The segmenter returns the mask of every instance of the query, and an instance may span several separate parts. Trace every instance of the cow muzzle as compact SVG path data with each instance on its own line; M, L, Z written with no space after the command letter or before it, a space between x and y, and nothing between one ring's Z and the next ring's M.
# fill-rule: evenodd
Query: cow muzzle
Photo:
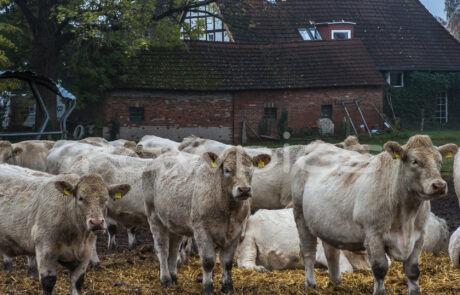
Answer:
M90 231L97 235L101 235L105 233L106 229L106 224L104 219L98 219L92 218L88 220L87 224Z
M252 188L249 186L237 186L233 193L233 197L236 199L241 200L245 200L251 197L252 197Z
M444 181L439 180L432 183L432 189L434 194L436 194L443 195L447 193L447 185L445 181Z

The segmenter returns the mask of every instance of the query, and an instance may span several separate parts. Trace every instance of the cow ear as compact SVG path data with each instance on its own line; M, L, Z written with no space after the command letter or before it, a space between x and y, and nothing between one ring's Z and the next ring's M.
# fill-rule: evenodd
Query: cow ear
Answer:
M361 152L364 153L370 153L370 146L368 145L361 145L362 149Z
M203 159L213 168L220 166L220 164L218 160L218 155L212 152L205 152L203 155Z
M15 147L13 150L13 157L16 156L20 155L23 151L23 149L19 147Z
M458 150L458 146L455 144L448 144L438 147L438 150L441 154L443 158L444 159L451 158L455 156L457 154Z
M131 187L129 184L120 184L118 185L112 185L108 187L109 196L113 199L116 200L116 199L120 199L130 191Z
M344 144L342 143L338 143L333 145L335 145L335 146L339 148L344 149Z
M405 151L404 150L398 143L393 141L388 141L390 142L385 143L384 147L385 149L392 157L394 159L400 158L403 159L405 155Z
M63 194L68 196L73 195L74 195L75 186L65 181L56 181L55 184L56 189Z
M261 154L252 158L252 161L254 166L260 168L262 168L269 163L270 163L271 159L271 156L267 154Z

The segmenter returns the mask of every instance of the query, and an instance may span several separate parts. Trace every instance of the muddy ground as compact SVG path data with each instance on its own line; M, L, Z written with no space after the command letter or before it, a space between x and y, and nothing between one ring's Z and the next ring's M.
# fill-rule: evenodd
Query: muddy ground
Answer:
M125 230L120 230L117 238L119 253L113 254L107 253L106 246L107 240L105 235L98 240L98 248L102 264L96 269L88 269L82 294L100 295L110 294L200 294L201 286L195 279L201 275L201 269L198 258L191 258L189 263L181 267L178 277L179 285L165 289L161 287L159 281L159 263L153 252L153 241L147 226L138 229L139 248L134 251L127 251L127 236ZM342 276L342 284L338 286L331 286L325 270L316 270L316 276L318 285L316 290L308 292L304 291L304 270L277 271L261 274L253 271L234 268L233 278L236 294L372 294L373 280L371 271L362 271L352 274L346 274ZM436 255L423 253L421 260L421 269L420 286L423 294L460 294L460 270L452 268L447 253ZM11 271L0 271L0 294L40 294L40 287L38 279L27 277L24 259L19 258L14 261L15 270ZM447 221L451 231L460 226L460 210L451 179L449 179L449 192L448 196L432 202L432 211ZM393 262L385 281L388 294L407 294L407 284L401 263ZM60 268L56 290L56 294L69 294L69 288L66 269ZM217 291L220 287L221 272L216 265L215 272L215 287Z

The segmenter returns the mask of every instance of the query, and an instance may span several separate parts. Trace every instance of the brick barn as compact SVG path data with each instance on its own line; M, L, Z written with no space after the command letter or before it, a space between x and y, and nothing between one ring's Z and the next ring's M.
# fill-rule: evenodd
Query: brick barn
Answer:
M382 125L378 112L382 111L382 89L384 81L360 40L329 40L331 41L277 43L268 45L252 44L219 43L196 41L186 42L186 48L166 49L153 49L139 58L139 63L121 88L112 90L105 101L105 122L119 121L119 137L136 140L146 134L152 134L177 140L192 134L225 142L241 143L242 137L243 121L246 121L248 138L257 133L270 136L278 136L278 123L282 116L287 117L287 125L294 134L302 135L306 128L314 128L317 120L323 117L331 118L337 130L346 114L341 101L347 102L347 109L356 125L362 124L362 119L355 104L351 104L354 100L358 101L361 110L370 129L379 129ZM110 126L105 127L107 137Z
M283 123L294 136L301 136L315 128L317 119L327 117L333 121L336 133L341 127L345 115L344 102L358 131L364 120L353 102L357 101L370 130L384 127L379 113L383 113L384 87L404 87L407 75L414 71L437 72L460 72L460 45L417 0L365 0L334 1L330 0L285 0L256 1L252 0L232 1L219 0L196 11L185 12L180 21L192 28L200 21L205 24L205 31L198 40L191 41L186 29L182 29L181 36L185 41L184 47L164 49L153 48L139 56L126 72L128 78L107 94L104 107L104 136L137 140L145 134L153 134L177 140L192 134L226 142L241 143L244 136L252 137L256 134L279 137L279 126ZM439 122L446 124L451 100L445 92L432 99ZM246 127L243 132L243 121Z

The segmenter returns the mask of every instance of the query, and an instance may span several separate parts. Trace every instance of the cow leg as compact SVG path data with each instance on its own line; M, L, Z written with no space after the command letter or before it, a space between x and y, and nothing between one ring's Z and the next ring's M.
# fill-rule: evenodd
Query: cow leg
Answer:
M53 249L47 249L46 251L42 249L36 249L36 256L37 264L42 291L42 295L52 295L52 294L57 277L56 272L58 262L52 257L55 257Z
M86 268L88 264L88 260L86 260L86 262L80 264L74 268L70 270L69 271L69 276L71 292L71 295L80 295L84 281L84 277Z
M257 253L257 246L253 237L254 236L247 236L240 244L238 249L239 253L237 261L239 267L249 269L253 269L257 271L263 273L268 271L264 266L260 265L260 266L256 265Z
M385 293L384 279L388 270L388 261L386 257L385 252L384 245L380 237L374 234L369 234L371 235L366 236L365 246L368 254L369 260L374 278L374 295L384 295Z
M136 232L135 233L136 228L134 227L132 227L127 230L128 235L128 242L129 250L133 250L137 247Z
M155 247L160 264L160 278L161 284L165 287L171 286L172 282L168 266L169 246L169 233L167 228L162 225L160 220L154 214L148 218L148 220L153 237Z
M114 221L107 218L108 228L107 226L108 238L108 246L109 252L113 253L117 253L116 236L118 230L118 226L117 225Z
M295 204L293 211L299 235L300 241L300 246L301 252L305 267L306 275L305 288L316 288L316 283L314 275L314 266L316 258L317 239L309 230L306 225L302 207Z
M329 275L330 279L333 284L340 284L340 250L339 250L332 246L322 241L324 251L327 261Z
M3 255L3 269L6 270L10 271L13 270L13 266L12 259L9 257L5 255Z
M183 237L170 233L169 238L169 247L168 266L171 278L172 284L177 284L177 262L180 246L183 239Z
M223 274L222 279L222 287L221 291L224 293L234 292L233 286L232 275L232 265L234 254L239 242L239 238L236 238L229 247L220 251L220 257L219 255L221 265L222 267Z
M203 272L202 291L204 295L214 294L212 273L215 263L216 259L216 255L212 239L207 232L203 229L196 229L194 232L194 237L197 244L198 250L200 257Z
M100 262L100 260L97 253L97 247L96 245L97 239L95 239L91 254L90 261L91 266L95 267L99 266Z
M408 295L419 295L420 293L419 287L419 283L418 279L420 274L419 267L419 260L423 247L423 243L424 239L422 235L415 244L413 251L407 260L403 264L406 276L408 280Z
M38 275L37 265L36 261L35 256L27 256L27 260L28 268L27 275L30 277L37 277Z

